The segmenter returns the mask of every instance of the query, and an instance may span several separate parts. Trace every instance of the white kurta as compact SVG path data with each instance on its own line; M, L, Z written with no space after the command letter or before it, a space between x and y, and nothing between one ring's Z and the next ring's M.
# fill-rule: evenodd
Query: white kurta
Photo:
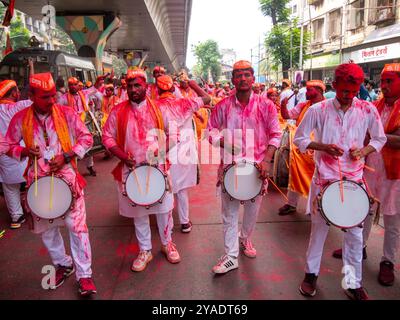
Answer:
M368 170L365 171L365 178L372 194L380 200L381 206L381 212L385 215L391 215L400 214L400 180L391 180L387 179L385 166L382 155L381 153L374 153L369 155L366 161L367 165L375 170L375 173ZM385 105L381 115L383 126L385 127L389 119L392 109L392 108Z
M16 184L24 182L23 174L27 165L27 160L21 162L9 157L6 155L0 155L0 182L3 182L7 184ZM23 100L13 104L0 104L0 131L3 136L5 136L9 125L11 120L16 113L32 104L32 101L28 100Z
M363 179L364 165L364 160L356 161L352 160L350 156L350 148L356 148L360 149L364 147L364 141L367 131L372 136L369 144L379 152L386 142L386 138L379 114L376 109L371 103L354 98L351 108L349 108L345 114L340 108L339 102L335 99L331 99L315 104L310 107L298 128L295 135L294 142L301 152L306 153L308 145L312 142L310 135L314 131L314 141L326 144L335 144L344 150L344 155L337 160L327 153L315 150L314 157L316 168L310 190L310 194L308 201L307 213L311 213L313 201L323 187L327 182L339 180L340 176L339 165L342 172L343 176L349 180L359 182Z

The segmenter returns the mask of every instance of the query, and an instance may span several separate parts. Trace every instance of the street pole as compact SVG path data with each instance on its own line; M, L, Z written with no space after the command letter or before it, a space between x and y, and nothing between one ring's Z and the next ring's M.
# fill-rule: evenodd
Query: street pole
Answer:
M301 26L300 41L300 45L299 62L299 66L300 70L303 70L303 40L304 34L303 23L301 20Z
M291 72L292 74L293 54L293 44L292 27L292 19L290 22L290 68L288 74L290 80L293 81Z
M308 80L312 80L313 79L312 72L312 56L313 58L312 49L312 39L311 37L310 44L310 79ZM312 5L308 4L309 10L309 19L310 33L313 34L312 31L312 27L311 10L311 6Z
M257 82L260 82L260 68L261 52L261 48L260 35L259 37L258 52L258 78Z

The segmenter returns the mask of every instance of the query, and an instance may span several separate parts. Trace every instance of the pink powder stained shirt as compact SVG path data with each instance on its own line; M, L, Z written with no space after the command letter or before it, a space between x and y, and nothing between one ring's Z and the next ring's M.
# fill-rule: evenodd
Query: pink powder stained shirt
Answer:
M365 170L365 178L371 193L378 198L381 204L381 212L386 215L391 215L400 214L400 180L391 180L387 179L386 171L384 161L381 153L372 153L366 158L366 163L369 167L374 169L376 171ZM383 125L386 126L390 116L393 107L385 106L381 115Z
M51 114L47 115L42 115L35 112L33 133L34 135L34 143L39 147L42 156L37 160L38 178L48 175L50 171L48 163L44 160L43 155L46 153L46 145L43 128L38 122L39 120L46 129L49 139L49 145L47 148L55 155L64 154L56 132ZM60 107L66 119L73 151L81 160L85 154L93 145L93 140L92 136L75 111L69 107L61 106ZM83 190L78 185L75 171L71 164L66 164L56 174L61 174L65 180L71 184L72 193L76 195L75 204L72 210L67 213L68 218L73 219L73 231L78 232L87 232L86 219L86 215ZM23 141L22 132L23 121L28 109L24 109L16 114L11 121L6 137L10 145L10 150L8 155L20 161L23 148L19 145L22 139ZM34 232L40 233L51 227L64 224L61 219L57 219L51 226L47 221L42 220L38 222L35 221ZM33 164L28 168L27 177L27 185L32 184L35 177L34 166Z
M357 161L352 160L350 156L350 149L354 148L363 149L367 131L371 137L370 145L379 152L386 142L386 138L379 114L376 109L371 103L355 98L350 108L345 113L340 109L340 105L336 98L318 103L309 108L303 120L297 129L294 141L302 153L306 152L308 147L311 142L310 134L314 131L314 141L319 143L328 144L334 144L343 149L345 154L337 160L327 153L319 151L315 151L314 158L316 165L316 173L313 177L323 181L337 180L340 178L339 169L339 165L342 172L343 176L350 180L357 181L361 181L363 177L364 165L364 159Z
M246 160L259 163L264 159L266 151L269 145L279 148L282 135L278 120L276 107L271 100L252 93L248 103L245 107L237 100L236 95L232 95L219 102L212 111L208 125L209 133L213 137L213 141L223 136L225 142L231 144L234 140L236 145L241 146L241 153L234 155L234 160L246 159ZM226 155L225 151L221 148L221 157L224 164L227 165L231 164L232 157Z

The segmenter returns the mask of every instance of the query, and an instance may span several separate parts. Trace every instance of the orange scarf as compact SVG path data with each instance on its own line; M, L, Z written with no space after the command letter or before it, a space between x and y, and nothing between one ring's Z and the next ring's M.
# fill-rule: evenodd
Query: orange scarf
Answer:
M0 104L14 104L17 102L7 99L1 99L0 102Z
M391 180L395 180L400 179L400 150L384 146L381 153L384 161L387 179ZM400 128L400 99L395 102L393 107L387 123L384 128L386 134L392 134ZM380 115L381 115L385 106L384 98L380 99L375 104Z
M303 119L305 115L305 114L309 108L310 108L312 104L311 105L311 101L307 100L307 101L304 106L296 122L296 126L298 127Z
M80 97L84 110L85 111L79 114L79 115L82 121L85 122L86 117L86 113L89 109L87 105L86 99L84 95L81 91L78 91L77 93ZM68 105L73 108L77 113L77 107L75 104L75 100L72 94L71 93L67 93L67 97Z
M65 116L58 105L53 105L51 110L52 114L51 114L56 132L63 151L64 152L70 152L72 149L72 145L69 134L67 120L66 122ZM34 147L34 135L33 131L34 125L34 107L29 107L23 120L22 127L22 134L24 142L27 148L31 148ZM76 174L77 180L78 185L83 189L86 185L86 181L80 174L78 170L76 160L72 160L71 164ZM28 165L25 171L24 175L25 179L27 174L28 168L32 165L32 161L29 157Z
M121 107L117 114L117 132L116 141L118 146L121 150L125 151L125 147L127 127L129 118L129 111L131 107L130 104L130 100L127 100ZM157 129L164 131L164 124L160 109L156 105L150 98L146 97L147 107L154 122ZM122 183L122 171L124 163L121 160L112 172L115 180Z
M151 94L150 96L152 100L156 100L159 97L158 88L156 84L152 84L151 87Z

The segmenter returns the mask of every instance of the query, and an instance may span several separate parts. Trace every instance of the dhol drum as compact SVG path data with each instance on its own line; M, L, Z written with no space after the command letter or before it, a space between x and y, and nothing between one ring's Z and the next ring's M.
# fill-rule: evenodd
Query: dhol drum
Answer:
M86 118L85 124L91 134L92 134L93 138L93 144L92 148L88 151L88 155L91 155L104 151L105 149L102 143L102 132L100 128L99 123L100 121L98 120L99 116L98 114L95 115L90 111L87 112L88 116Z
M290 145L290 129L288 125L284 130L283 133L280 146L276 151L274 155L273 170L273 180L279 187L284 188L288 188L289 178L289 167Z
M222 181L222 191L230 196L230 200L239 200L242 204L246 201L250 201L254 202L257 196L264 194L264 181L260 179L260 173L259 166L255 163L242 160L243 161L233 163L224 169Z
M34 180L28 187L25 201L28 211L35 216L37 220L46 219L51 223L58 218L65 218L65 214L72 209L73 209L76 196L72 189L72 184L65 180L62 175L56 174L52 177L51 175L38 178L37 187Z
M350 180L334 181L326 186L317 197L319 210L322 216L326 221L328 225L333 225L344 230L359 226L361 227L363 222L367 217L369 213L372 200L362 185Z
M124 190L123 195L128 197L132 203L132 206L141 206L148 209L151 207L163 202L163 200L168 190L168 184L167 175L162 172L156 165L142 164L133 169L129 174L123 185Z

